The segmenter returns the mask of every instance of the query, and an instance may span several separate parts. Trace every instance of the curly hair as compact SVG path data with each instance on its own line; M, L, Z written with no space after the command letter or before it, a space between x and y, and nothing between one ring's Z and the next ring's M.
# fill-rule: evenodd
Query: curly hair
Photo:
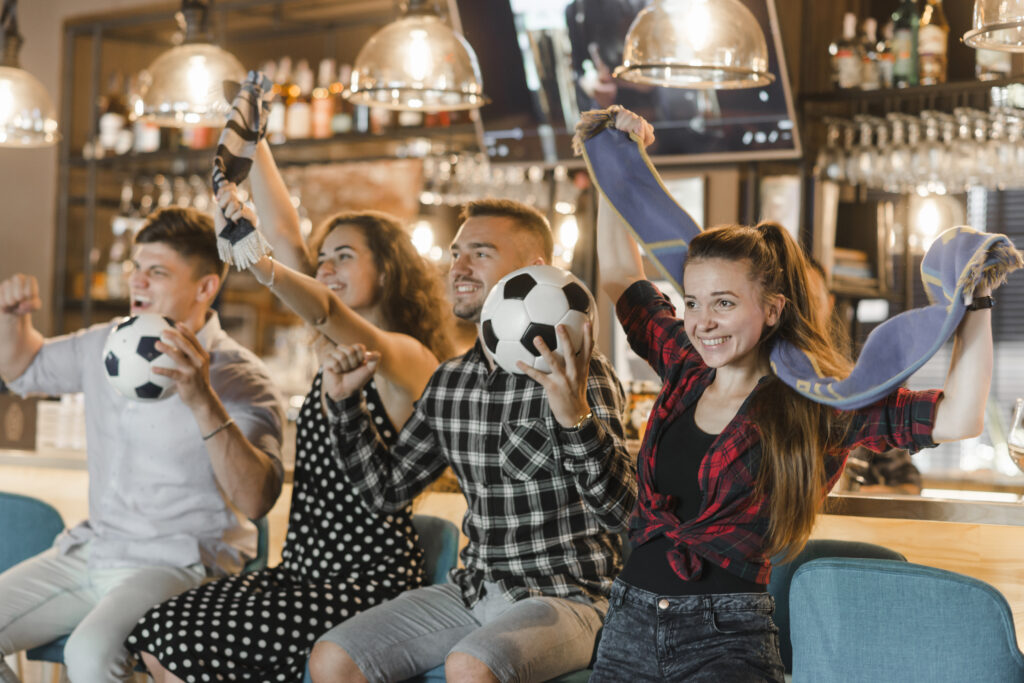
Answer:
M319 251L327 235L339 226L353 226L360 230L374 258L375 267L382 276L379 304L386 330L407 334L420 341L441 361L453 356L453 346L450 338L451 316L438 270L418 253L412 243L409 235L397 219L383 212L372 211L341 212L328 219L317 228L309 239L310 250L314 255Z

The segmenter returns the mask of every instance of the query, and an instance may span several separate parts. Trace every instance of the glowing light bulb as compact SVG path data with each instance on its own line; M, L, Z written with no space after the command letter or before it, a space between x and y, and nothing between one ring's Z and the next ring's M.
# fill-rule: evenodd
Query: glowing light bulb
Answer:
M406 47L404 66L406 72L411 80L415 83L422 83L434 70L434 62L427 32L421 29L410 31L410 40Z
M187 77L190 99L194 102L201 102L207 99L211 90L210 75L208 70L205 56L200 55L196 55L189 58Z

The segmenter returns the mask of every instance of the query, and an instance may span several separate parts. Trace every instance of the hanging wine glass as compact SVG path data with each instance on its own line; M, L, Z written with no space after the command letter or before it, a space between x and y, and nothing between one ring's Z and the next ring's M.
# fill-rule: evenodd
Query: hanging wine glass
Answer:
M907 140L909 117L904 114L892 112L887 115L890 126L891 141L887 152L888 160L887 164L888 174L883 187L889 192L905 193L911 190L913 185L912 149Z
M977 160L977 151L976 144L973 138L973 118L974 110L967 108L956 108L953 112L955 124L955 135L951 144L950 167L957 188L964 191L972 187L980 185L980 178Z
M918 143L914 155L914 165L920 176L917 189L919 195L924 196L928 194L946 194L946 188L943 182L943 178L948 160L948 155L946 147L940 139L942 118L944 114L934 111L923 111L920 116L924 130L923 139Z
M854 185L870 185L877 157L877 150L873 144L873 136L874 132L873 117L865 115L859 115L854 118L857 134L857 143L850 151L846 165L846 172L847 182Z
M845 178L845 162L846 156L841 143L841 138L845 124L842 120L829 117L824 120L827 128L825 145L819 149L814 170L816 177L835 182L843 182Z

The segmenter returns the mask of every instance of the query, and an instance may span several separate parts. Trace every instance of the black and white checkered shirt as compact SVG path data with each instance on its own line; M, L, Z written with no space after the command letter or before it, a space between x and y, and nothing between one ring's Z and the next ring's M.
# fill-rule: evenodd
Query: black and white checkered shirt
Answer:
M621 540L616 532L624 527L637 495L634 468L623 438L624 391L608 361L596 353L590 363L587 395L594 418L576 429L560 427L551 413L543 388L531 378L489 368L479 343L468 352L439 366L391 450L386 448L374 428L359 392L332 407L332 430L343 470L368 506L385 511L401 510L450 464L457 476L468 505L462 528L470 541L461 555L465 568L452 571L451 580L460 586L468 608L480 600L483 581L496 582L511 601L533 596L552 596L591 600L606 596L621 567Z

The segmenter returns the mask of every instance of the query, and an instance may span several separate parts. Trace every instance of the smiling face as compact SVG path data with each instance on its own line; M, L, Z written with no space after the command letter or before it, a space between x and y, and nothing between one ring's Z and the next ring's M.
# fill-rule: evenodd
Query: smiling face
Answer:
M467 321L478 322L484 301L491 288L504 276L516 269L545 262L543 256L531 238L510 217L482 215L470 217L463 223L451 245L451 266L449 278L453 294L453 311L456 316Z
M133 269L128 281L130 296L130 311L132 315L149 312L156 313L187 324L194 332L202 326L207 308L217 290L219 279L216 275L199 275L194 259L185 258L173 248L161 241L135 245L132 261Z
M364 313L377 306L381 284L381 276L377 268L374 256L361 229L350 224L341 224L331 230L325 238L317 254L317 262L316 279L327 286L348 306L357 312Z
M716 368L731 366L757 367L762 361L759 342L765 329L777 324L783 301L781 295L775 295L766 302L761 285L750 279L750 262L712 258L693 261L686 264L684 275L685 306L684 327L695 348L709 367Z

